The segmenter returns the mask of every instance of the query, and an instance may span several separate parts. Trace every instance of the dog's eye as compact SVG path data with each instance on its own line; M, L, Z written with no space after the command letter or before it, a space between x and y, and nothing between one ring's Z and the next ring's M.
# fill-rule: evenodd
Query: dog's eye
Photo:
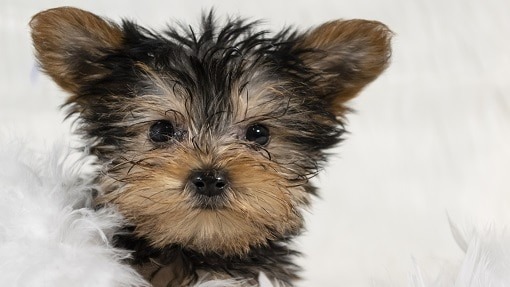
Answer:
M249 126L246 132L246 140L254 142L262 146L267 144L268 143L270 134L268 129L264 126L259 124L256 124Z
M161 120L156 122L150 127L149 133L149 137L153 142L158 143L166 142L170 140L174 135L175 133L174 128L171 122L165 120Z

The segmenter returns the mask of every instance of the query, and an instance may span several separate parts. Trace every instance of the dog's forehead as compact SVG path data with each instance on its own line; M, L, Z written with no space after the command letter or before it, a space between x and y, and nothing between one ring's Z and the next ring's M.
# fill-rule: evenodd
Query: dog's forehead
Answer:
M238 74L237 78L232 78L227 69L223 69L225 75L218 75L213 72L200 74L195 71L190 71L189 67L176 74L175 70L146 73L145 88L136 98L144 100L138 102L145 112L150 111L151 120L169 119L188 128L201 129L205 126L209 129L220 129L227 128L232 125L245 125L268 116L286 105L288 96L280 90L282 83L270 78L269 74L262 68L252 71L248 70ZM181 78L186 78L188 82L182 83Z
M134 82L139 82L140 88L136 88L136 98L153 114L151 120L173 117L177 124L200 129L205 126L209 129L218 129L241 123L257 121L274 113L279 113L278 109L288 103L287 97L292 97L290 90L304 85L295 79L301 70L301 62L290 51L294 45L295 35L291 30L284 30L276 34L258 29L256 22L251 23L240 20L227 21L223 26L209 19L205 19L200 28L196 30L192 28L172 29L156 34L132 25L128 22L124 23L126 31L126 44L121 56L128 55L130 61L136 62L140 73L136 73Z

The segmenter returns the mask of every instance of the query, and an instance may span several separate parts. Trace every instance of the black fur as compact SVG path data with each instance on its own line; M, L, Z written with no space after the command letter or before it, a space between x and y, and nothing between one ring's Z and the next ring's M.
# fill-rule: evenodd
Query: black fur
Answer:
M204 254L175 245L169 246L162 249L152 247L147 240L134 236L131 228L113 238L117 247L129 250L137 250L132 259L130 259L130 263L137 266L141 266L150 262L156 262L162 266L172 265L178 262L180 267L181 276L188 278L196 278L197 271L216 272L228 274L234 278L240 278L256 280L261 272L272 278L276 278L289 285L300 277L297 274L301 269L293 262L295 257L300 255L300 253L288 247L291 237L287 238L283 238L277 241L268 241L267 246L263 246L251 249L248 254L241 256L222 256L214 253Z
M132 98L149 92L152 87L143 82L144 73L136 65L143 62L164 78L169 79L168 85L185 92L184 100L189 101L189 112L196 125L204 129L222 132L227 128L234 109L231 99L232 91L241 95L247 92L242 90L249 83L241 83L239 91L233 91L233 84L239 81L245 74L264 69L267 74L279 79L283 83L279 88L289 96L284 105L275 106L264 115L259 115L259 120L271 120L275 124L295 132L286 139L301 147L303 151L314 155L313 163L307 164L306 169L315 167L315 163L324 160L321 151L337 144L343 131L341 123L329 109L328 104L313 89L314 78L321 77L307 67L300 58L301 54L311 52L296 49L297 33L289 29L271 36L269 31L256 31L257 23L234 18L223 26L217 26L211 12L203 20L199 31L189 28L171 28L160 34L150 31L127 20L123 22L124 44L121 49L105 52L103 57L96 62L111 73L89 82L83 82L77 96L67 104L71 106L70 113L80 113L83 130L88 137L98 140L92 148L93 153L102 158L109 158L110 146L120 146L133 137L123 125L127 111L118 112L123 97Z

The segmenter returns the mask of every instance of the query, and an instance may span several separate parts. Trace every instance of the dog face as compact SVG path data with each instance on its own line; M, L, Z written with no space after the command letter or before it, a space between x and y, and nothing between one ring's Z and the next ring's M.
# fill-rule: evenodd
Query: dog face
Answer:
M288 29L275 34L256 30L257 24L237 19L218 26L211 14L204 16L199 30L179 27L156 33L128 21L119 25L87 12L73 8L58 8L36 14L30 24L37 58L43 70L71 95L67 103L71 114L78 114L79 130L87 141L90 148L105 168L99 179L102 189L97 199L99 204L115 204L134 226L137 235L146 239L155 247L162 248L169 245L179 245L199 252L229 255L246 253L252 247L297 234L303 225L301 210L307 206L314 191L308 180L318 172L325 159L324 151L339 142L343 129L342 120L347 108L343 105L386 68L390 54L390 32L383 24L363 20L333 21L303 33Z

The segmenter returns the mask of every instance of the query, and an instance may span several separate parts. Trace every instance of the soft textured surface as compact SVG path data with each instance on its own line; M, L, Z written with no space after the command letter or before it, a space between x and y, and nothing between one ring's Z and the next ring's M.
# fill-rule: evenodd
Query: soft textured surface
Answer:
M56 146L51 150L36 152L27 148L18 140L3 140L0 149L0 222L0 274L2 286L144 286L143 281L131 268L119 262L130 254L126 251L114 249L110 243L113 233L122 223L122 217L110 208L96 212L89 208L93 186L91 182L94 168L90 165L90 161L71 151L65 144Z
M149 26L161 27L172 18L195 24L202 9L214 6L219 14L230 13L267 20L265 25L274 29L292 23L304 27L337 18L366 18L385 22L395 33L393 61L388 71L364 92L352 105L358 112L349 118L350 137L335 151L338 155L319 179L321 199L316 200L308 218L308 231L300 242L300 248L306 255L301 261L305 271L302 286L406 286L415 260L426 282L431 282L443 272L456 276L464 256L451 234L446 213L460 226L478 226L481 231L490 223L495 230L504 230L510 219L510 128L510 21L510 0L432 0L408 1L404 0L244 1L136 1L38 1L21 0L0 2L0 87L0 129L24 135L28 146L38 150L46 140L58 138L61 133L69 133L69 122L62 124L63 115L57 111L65 95L46 77L36 72L27 23L32 15L44 9L62 5L74 5L117 20L127 16Z
M452 224L452 233L459 246L465 253L465 257L459 263L443 267L441 272L433 277L423 272L426 271L415 263L414 269L411 273L409 286L416 287L447 287L451 286L460 287L499 287L510 286L510 238L507 232L495 230L494 227L484 227L472 228L462 231L456 226Z

